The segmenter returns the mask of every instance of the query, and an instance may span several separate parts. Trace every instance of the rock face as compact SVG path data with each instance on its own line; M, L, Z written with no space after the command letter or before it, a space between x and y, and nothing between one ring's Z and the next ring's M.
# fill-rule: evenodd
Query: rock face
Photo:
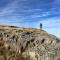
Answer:
M34 29L30 28L32 29L26 28L19 28L21 29L17 28L13 29L10 27L10 29L6 28L8 29L2 29L4 28L0 29L0 60L30 60L28 59L33 60L60 60L60 39L53 35L49 34L46 32L42 30L43 31L36 29Z

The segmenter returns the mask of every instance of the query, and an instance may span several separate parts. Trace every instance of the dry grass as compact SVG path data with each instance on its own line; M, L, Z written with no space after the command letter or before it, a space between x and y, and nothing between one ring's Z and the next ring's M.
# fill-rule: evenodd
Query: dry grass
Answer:
M0 60L30 60L30 56L24 57L23 56L23 55L17 52L13 51L10 47L11 46L5 47L5 43L2 39L2 41L0 41Z
M46 33L47 35L48 33L46 31L34 28L25 28L21 27L23 28L18 28L14 26L0 26L0 30L12 30L23 31L28 31L36 33L40 33L41 31Z

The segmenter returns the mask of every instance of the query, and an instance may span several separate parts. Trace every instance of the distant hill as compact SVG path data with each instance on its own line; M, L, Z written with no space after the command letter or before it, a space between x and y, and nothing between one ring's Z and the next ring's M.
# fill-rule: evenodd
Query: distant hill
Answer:
M0 60L60 60L60 39L53 35L47 33L46 31L38 29L28 28L20 28L13 26L0 26Z

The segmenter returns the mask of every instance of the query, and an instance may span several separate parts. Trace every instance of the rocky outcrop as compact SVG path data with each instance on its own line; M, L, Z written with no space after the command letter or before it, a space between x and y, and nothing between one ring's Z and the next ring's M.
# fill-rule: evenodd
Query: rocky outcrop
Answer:
M22 60L26 59L24 60L28 60L29 57L30 59L31 60L60 60L60 39L53 35L49 34L45 31L42 30L42 31L38 29L34 29L30 28L32 29L26 28L23 29L19 28L21 29L18 28L14 29L0 29L0 57L1 59L0 60L5 60L3 59L8 60L20 60L18 59ZM21 57L22 56L24 57ZM27 56L27 59L26 58Z

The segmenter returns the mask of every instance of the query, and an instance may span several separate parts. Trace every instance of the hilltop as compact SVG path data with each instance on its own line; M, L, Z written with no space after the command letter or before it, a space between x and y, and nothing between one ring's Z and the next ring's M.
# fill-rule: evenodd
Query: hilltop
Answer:
M0 26L0 60L60 60L60 39L53 35L47 33L46 31L38 29L28 28L21 28L13 26Z

